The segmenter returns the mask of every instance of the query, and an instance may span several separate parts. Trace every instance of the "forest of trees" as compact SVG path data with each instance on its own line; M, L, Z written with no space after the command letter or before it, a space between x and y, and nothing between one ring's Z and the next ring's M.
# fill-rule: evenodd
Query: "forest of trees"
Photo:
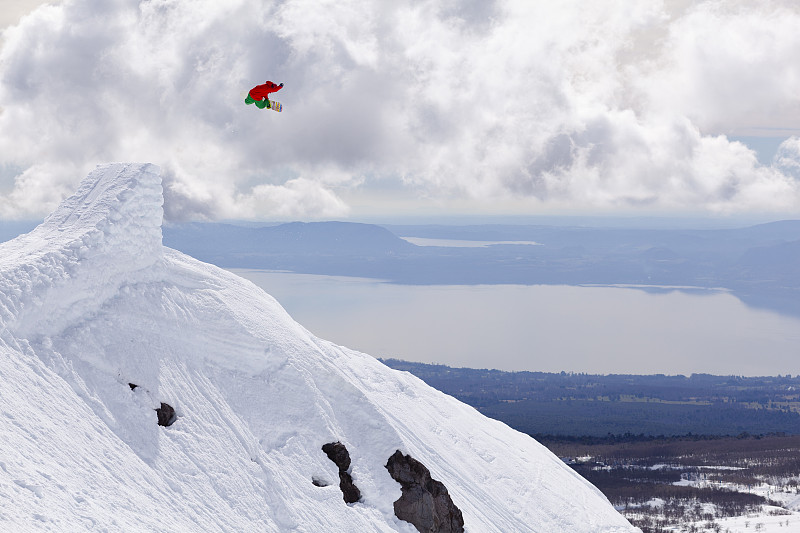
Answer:
M458 368L388 359L382 362L393 368L410 372L434 387L523 432L536 436L546 435L604 437L608 435L665 436L694 434L713 435L766 434L773 433L800 434L800 376L741 377L694 374L690 376L644 375L595 375L579 373L510 372L494 370Z

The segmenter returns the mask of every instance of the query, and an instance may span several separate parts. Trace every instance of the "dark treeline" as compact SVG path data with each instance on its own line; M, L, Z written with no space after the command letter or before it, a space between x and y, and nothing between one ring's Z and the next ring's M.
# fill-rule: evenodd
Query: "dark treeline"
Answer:
M717 435L688 433L684 435L659 435L633 434L628 432L623 434L608 434L604 436L577 435L531 434L537 441L567 444L590 445L603 445L629 443L674 442L712 441L725 439L729 439L731 435ZM759 439L773 437L786 437L786 432L780 432L752 435L746 431L735 436L736 439Z
M680 435L800 434L800 376L743 377L696 374L689 376L645 375L597 375L577 373L505 372L496 370L457 368L387 359L382 362L393 368L410 372L434 387L523 432L533 435L556 435L589 438L606 438L610 434L627 438Z
M626 464L644 468L660 465L680 464L684 467L711 469L718 466L727 467L714 474L718 477L740 475L746 471L750 476L755 475L764 477L778 475L787 477L800 476L800 436L765 435L755 436L697 438L696 436L659 438L637 441L582 442L563 438L543 438L539 441L560 457L572 457L591 456L594 461L609 465Z
M511 372L496 370L459 368L389 359L384 359L384 363L393 368L411 372L437 388L441 387L459 393L463 396L485 399L521 400L594 399L604 397L618 400L624 396L658 399L664 401L713 401L770 403L790 397L797 399L800 395L800 375L753 377L694 374L690 376L657 374L647 375L608 374L602 375L581 373Z

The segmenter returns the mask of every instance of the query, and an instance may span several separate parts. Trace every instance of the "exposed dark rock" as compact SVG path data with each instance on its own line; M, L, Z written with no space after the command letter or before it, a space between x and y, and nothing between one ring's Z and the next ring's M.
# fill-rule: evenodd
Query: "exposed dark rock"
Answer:
M158 419L158 425L166 427L172 425L175 421L177 417L174 408L168 404L161 402L160 408L155 409L157 413Z
M132 383L128 383L129 386L131 390L135 390L138 386L138 385Z
M461 511L454 505L445 486L440 482L432 479L429 471L423 464L409 456L403 454L398 450L389 458L386 467L393 479L401 485L402 495L394 504L395 515L400 519L411 523L422 533L455 533L464 531L464 523Z
M336 464L339 470L340 488L343 494L343 498L346 503L354 503L360 501L361 497L360 491L354 483L349 472L351 461L349 453L344 445L340 442L326 444L322 446L322 450L328 457L332 461Z
M340 488L343 494L343 498L346 503L355 503L361 500L361 495L360 491L354 483L351 475L347 472L343 472L339 471L340 483Z
M341 442L337 442L333 443L329 443L322 446L322 451L327 455L329 459L335 463L340 471L348 471L351 465L351 461L348 450L346 448Z
M329 486L330 483L323 479L315 476L314 476L312 478L312 484L315 486L320 487L324 487Z

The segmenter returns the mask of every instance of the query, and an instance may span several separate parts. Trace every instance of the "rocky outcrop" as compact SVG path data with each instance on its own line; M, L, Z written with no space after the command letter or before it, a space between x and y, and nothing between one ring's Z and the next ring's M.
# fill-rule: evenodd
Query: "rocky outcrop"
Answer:
M349 471L351 463L349 453L344 445L340 442L326 444L322 446L322 450L328 457L332 461L336 464L339 470L340 488L343 494L343 498L346 503L354 503L360 501L361 497L360 491L354 483Z
M160 407L154 410L157 412L158 420L158 425L166 427L172 425L175 421L177 417L174 408L168 404L161 402Z
M432 479L429 470L421 463L408 455L404 455L398 450L389 458L386 467L392 478L401 484L402 495L394 504L395 515L400 519L411 523L422 533L455 533L464 531L464 523L461 511L454 505L445 486L440 482Z

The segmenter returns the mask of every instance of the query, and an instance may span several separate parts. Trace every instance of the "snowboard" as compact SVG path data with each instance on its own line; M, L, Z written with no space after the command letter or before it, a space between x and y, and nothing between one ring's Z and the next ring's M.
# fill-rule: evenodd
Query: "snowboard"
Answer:
M242 94L245 98L244 102L248 105L255 104L260 109L264 109L266 106L266 102L262 101L257 102L250 97L248 92L247 94L246 92ZM278 112L282 112L282 103L270 100L270 108Z

